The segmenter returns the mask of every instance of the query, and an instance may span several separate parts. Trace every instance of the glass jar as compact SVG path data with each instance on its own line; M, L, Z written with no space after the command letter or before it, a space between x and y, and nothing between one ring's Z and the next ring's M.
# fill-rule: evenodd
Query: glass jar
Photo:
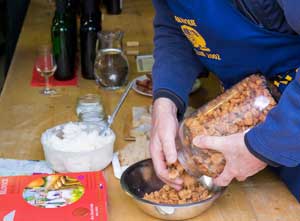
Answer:
M83 122L98 123L104 123L106 120L105 112L99 96L95 94L87 94L78 98L78 101L76 111L78 118L79 116L79 121Z
M215 99L203 106L192 115L184 120L181 124L176 142L178 151L178 160L189 174L196 177L203 175L214 177L218 176L223 170L226 162L223 154L217 151L209 149L201 149L192 145L193 138L200 135L215 136L225 136L237 133L244 132L258 124L264 121L267 114L276 104L276 102L267 88L267 84L265 78L259 75L251 75L235 85L230 89L226 91Z
M112 90L117 89L125 85L127 82L129 70L128 60L123 51L122 44L122 40L124 33L120 30L116 31L104 32L98 32L97 51L94 68L94 72L96 79L100 84L103 88Z

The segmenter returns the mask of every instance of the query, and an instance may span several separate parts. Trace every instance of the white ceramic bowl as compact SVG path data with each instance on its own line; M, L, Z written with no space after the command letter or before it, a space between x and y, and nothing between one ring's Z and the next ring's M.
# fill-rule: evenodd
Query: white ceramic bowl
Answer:
M109 128L105 137L101 138L101 144L100 148L94 148L78 149L78 145L74 150L71 145L67 147L60 143L55 145L52 141L54 135L61 139L63 135L63 128L68 124L64 124L53 127L47 130L42 134L41 141L43 147L46 160L50 165L52 169L58 172L72 172L95 171L101 170L110 164L113 156L113 149L115 140L115 136L114 132ZM87 128L83 131L89 132L97 130L98 134L102 128L98 125L92 124L88 124L81 122L72 123L78 125L83 125ZM91 147L88 144L87 147Z

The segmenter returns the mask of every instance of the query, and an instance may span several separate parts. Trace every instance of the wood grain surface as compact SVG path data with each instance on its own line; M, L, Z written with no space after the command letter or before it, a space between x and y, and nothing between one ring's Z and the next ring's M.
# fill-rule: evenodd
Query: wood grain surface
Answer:
M75 112L77 98L87 93L95 93L100 95L107 113L111 113L123 91L107 91L99 89L94 81L90 81L79 78L79 85L75 87L57 87L59 95L52 97L46 97L39 94L40 88L30 87L31 74L36 54L37 47L50 41L50 27L53 14L53 9L47 5L47 1L32 0L26 18L2 94L0 100L0 157L38 160L44 158L40 140L41 133L48 128L64 122L77 120ZM273 174L268 169L257 175L242 183L233 182L222 197L206 212L191 220L206 221L300 221L300 206L282 182ZM124 46L126 41L138 41L140 54L151 54L153 49L152 39L153 35L152 21L154 13L150 0L129 0L124 2L124 10L122 14L117 16L104 15L103 29L111 29L120 28L125 31ZM113 175L111 166L104 170L108 182L109 216L110 221L144 221L157 220L140 211L121 189L119 182ZM115 150L123 148L127 142L123 140L124 125L132 106L150 105L152 101L148 98L131 91L113 125L113 129L117 135ZM191 97L191 105L197 107L213 98L220 92L218 82L215 77L211 77L203 80L203 87ZM129 55L130 67L130 79L137 77L135 57Z

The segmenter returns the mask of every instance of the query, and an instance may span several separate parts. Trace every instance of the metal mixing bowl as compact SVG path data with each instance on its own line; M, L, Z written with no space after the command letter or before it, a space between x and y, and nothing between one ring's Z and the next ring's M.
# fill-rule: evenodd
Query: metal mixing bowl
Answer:
M188 219L197 216L209 208L215 200L221 196L225 188L215 186L212 181L211 177L202 176L199 180L200 183L209 189L212 193L212 197L205 200L194 203L184 204L180 205L176 205L160 204L151 202L143 199L144 193L149 193L160 189L164 184L156 175L153 167L152 160L148 159L139 162L133 165L126 169L122 175L121 180L121 185L124 191L132 198L139 208L140 208L146 213L157 218L167 220L179 220Z

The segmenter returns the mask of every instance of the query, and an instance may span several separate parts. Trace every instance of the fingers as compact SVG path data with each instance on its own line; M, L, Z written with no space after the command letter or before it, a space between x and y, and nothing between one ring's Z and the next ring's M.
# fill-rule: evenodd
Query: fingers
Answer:
M193 140L193 145L194 145L200 148L209 149L213 149L218 151L223 152L225 145L226 147L227 142L226 137L210 136L196 136Z
M177 154L175 142L175 139L178 126L177 117L176 119L177 108L175 104L170 100L166 98L160 98L156 99L153 105L152 120L152 125L150 143L150 149L154 167L156 173L159 178L164 182L176 189L179 190L181 189L183 183L181 179L170 179L167 167L167 164L174 164L177 160Z
M172 164L176 162L177 160L177 154L175 142L175 136L165 136L167 137L163 137L159 140L161 140L162 147L166 160L168 164Z
M237 180L241 182L242 181L244 181L248 178L243 176L239 176L235 178L237 179Z
M244 141L244 133L239 133L231 135L222 137L214 136L198 136L193 139L193 144L200 148L208 149L212 149L221 152L224 156L226 160L226 164L224 169L222 173L218 177L214 179L214 183L219 186L227 186L235 177L238 181L242 181L246 180L246 178L255 174L266 166L265 163L255 158L248 150Z
M160 161L154 161L156 160L156 158L152 158L153 162L154 166L154 168L158 177L165 183L166 183L177 190L179 190L183 187L182 186L183 181L180 179L179 178L175 179L171 179L169 178L169 174L167 169L166 164L162 164L160 163L165 161L158 160Z
M220 186L228 186L232 180L233 178L234 180L234 176L230 171L228 167L228 166L225 165L223 172L216 178L213 181L215 185Z
M154 169L158 177L164 182L168 184L177 190L180 190L182 187L182 183L183 183L181 179L170 179L169 176L167 166L166 164L163 150L161 149L161 145L159 141L158 142L157 140L150 143L150 152L151 154L154 167Z
M166 172L165 174L163 170L162 172L161 170L161 173L156 175L165 183L177 190L181 190L182 189L182 185L183 181L182 180L178 178L174 179L169 179L168 175L168 171L164 171Z

